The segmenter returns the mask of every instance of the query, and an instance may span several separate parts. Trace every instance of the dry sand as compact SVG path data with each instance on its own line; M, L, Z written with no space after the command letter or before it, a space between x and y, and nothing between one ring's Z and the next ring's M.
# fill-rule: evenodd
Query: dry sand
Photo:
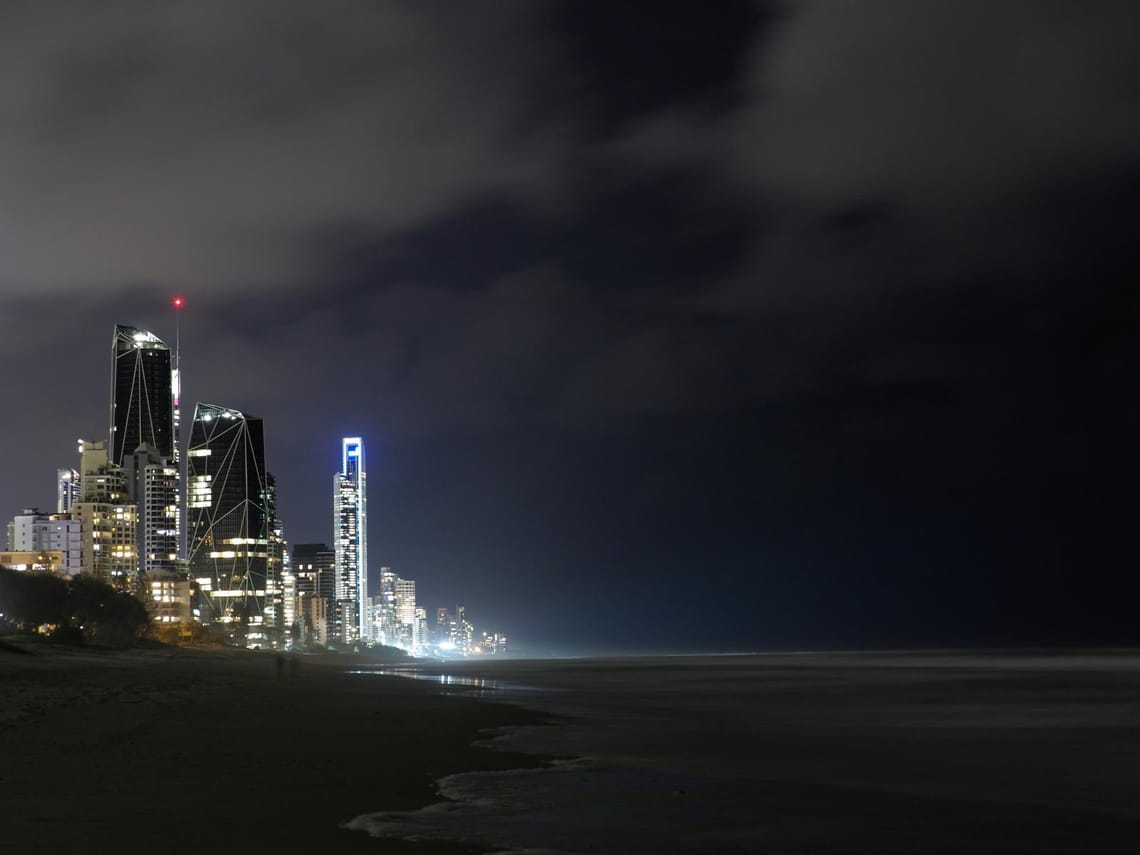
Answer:
M339 826L358 814L381 809L411 809L437 800L435 780L450 772L535 765L536 757L495 752L471 746L481 729L538 721L537 714L460 697L442 697L432 687L397 678L359 678L345 673L350 663L335 657L301 657L297 675L278 675L274 655L233 651L146 650L115 653L37 647L34 655L22 655L0 645L0 852L266 852L275 850L321 852L479 852L443 844L376 840Z

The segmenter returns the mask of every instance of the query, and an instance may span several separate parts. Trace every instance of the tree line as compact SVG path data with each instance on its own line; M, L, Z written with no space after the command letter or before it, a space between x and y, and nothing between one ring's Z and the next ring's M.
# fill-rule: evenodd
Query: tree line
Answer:
M148 616L144 603L129 593L118 590L88 574L82 574L70 579L41 572L21 572L0 566L0 622L23 632L42 632L66 641L81 642L111 647L125 647L133 645L147 630Z

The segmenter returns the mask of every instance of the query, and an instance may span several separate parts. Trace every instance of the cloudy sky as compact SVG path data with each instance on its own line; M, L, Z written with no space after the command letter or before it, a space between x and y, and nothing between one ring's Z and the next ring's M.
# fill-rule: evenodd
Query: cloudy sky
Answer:
M107 434L111 327L120 321L175 338L170 298L186 298L181 330L186 399L229 405L265 418L268 466L278 477L284 531L292 542L328 541L340 436L362 434L369 452L370 558L418 581L423 606L465 603L479 627L503 629L533 649L761 649L766 647L1140 641L1131 524L1136 515L1140 126L1140 28L1131 3L917 2L658 3L268 2L73 3L48 1L0 4L0 354L5 412L0 512L54 504L54 469L76 464L75 439Z

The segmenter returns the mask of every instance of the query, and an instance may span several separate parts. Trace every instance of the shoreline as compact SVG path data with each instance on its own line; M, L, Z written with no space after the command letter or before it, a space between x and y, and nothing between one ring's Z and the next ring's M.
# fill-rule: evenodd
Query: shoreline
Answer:
M516 705L561 717L561 728L507 727L493 740L497 748L578 759L539 768L453 774L443 781L436 807L410 811L386 810L359 817L358 824L389 840L410 836L462 841L506 851L666 853L772 851L811 854L849 852L852 844L883 853L972 851L1024 855L1133 852L1140 825L1133 794L1140 785L1140 650L1055 650L1046 653L933 651L888 653L699 657L657 656L586 660L421 661L411 665L423 682L442 674L454 682L477 679L490 688L483 700Z
M437 842L379 841L344 826L356 816L380 810L417 810L441 801L436 782L458 773L541 767L554 758L494 749L482 743L500 728L549 723L552 716L458 694L441 694L430 685L397 678L365 678L347 673L355 667L380 665L382 661L354 656L299 656L298 674L278 676L273 653L176 648L112 651L44 646L28 655L0 647L0 755L6 760L0 778L0 820L6 843L22 851L53 852L99 844L121 853L261 850L271 845L316 846L323 852L481 853L486 848Z

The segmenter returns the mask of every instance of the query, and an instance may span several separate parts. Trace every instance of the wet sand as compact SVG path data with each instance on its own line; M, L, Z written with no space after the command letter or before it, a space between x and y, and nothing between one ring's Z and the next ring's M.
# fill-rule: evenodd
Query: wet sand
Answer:
M485 695L563 716L561 727L514 728L495 739L500 747L580 758L554 767L450 776L441 783L448 802L414 812L378 811L354 821L376 835L431 837L518 852L711 853L961 853L1078 855L1140 852L1140 656L1134 651L1035 654L971 653L798 655L418 664L418 677L444 673L450 681L480 679Z
M543 763L543 759L471 747L482 729L537 721L535 713L458 697L444 697L430 687L395 678L361 679L348 675L344 658L302 658L295 678L287 667L279 678L273 655L235 651L150 650L110 653L37 647L31 656L0 647L0 852L260 852L264 851L457 853L483 850L440 843L417 844L378 840L340 826L351 817L381 807L412 809L437 800L435 780L449 773L475 769L504 769Z

